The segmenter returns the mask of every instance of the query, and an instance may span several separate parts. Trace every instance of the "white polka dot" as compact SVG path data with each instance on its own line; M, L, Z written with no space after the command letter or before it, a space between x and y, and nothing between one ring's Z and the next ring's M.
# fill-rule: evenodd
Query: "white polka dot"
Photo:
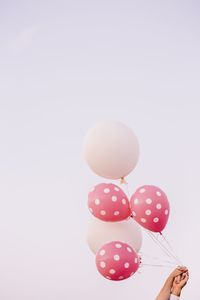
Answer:
M93 213L93 209L91 208L89 208L90 212Z
M127 270L130 266L130 265L127 261L124 265L124 266Z
M118 279L120 280L125 278L123 276L119 276Z
M112 201L115 202L117 201L117 197L116 196L112 196Z
M104 269L106 267L106 263L103 261L100 262L100 267Z
M156 192L157 196L161 197L160 196L162 195L160 191L158 191Z
M99 254L101 255L99 256L102 256L107 252L103 249L102 249Z
M142 188L138 191L141 193L145 193L146 191L146 189L144 188Z
M141 222L144 223L146 223L146 219L145 218L141 218Z
M114 259L115 261L119 261L120 260L120 256L118 255L114 255Z
M146 210L145 213L147 215L151 215L151 210Z
M122 245L118 243L114 245L116 246L114 247L118 248L122 248Z
M115 274L117 272L113 269L110 269L109 272L111 274Z
M104 191L104 193L109 193L110 191L110 189L109 188L105 188Z
M148 204L151 204L152 203L152 199L148 198L147 198L145 202Z
M131 253L132 251L133 250L129 247L127 247L127 251Z
M100 204L100 200L99 199L95 199L95 205L99 205Z
M124 204L125 206L126 202L126 199L123 198L122 200L122 204Z
M101 210L100 213L102 215L106 215L106 211L105 210Z
M111 277L107 276L105 277L110 280L111 280Z
M132 215L135 216L136 216L136 215L135 211L132 211Z
M156 206L156 207L159 211L162 207L162 206L159 202Z
M117 187L115 187L114 190L118 192L119 191L121 190Z
M134 261L137 265L138 262L138 259L136 257Z
M169 212L166 208L165 213L165 215L168 215Z
M92 187L90 191L92 193L95 189L95 187Z
M157 217L153 219L154 224L155 223L158 223L159 219L159 217L158 219Z
M114 214L116 216L118 216L120 214L119 211L115 211Z
M134 204L138 204L139 203L139 199L136 198L134 201Z

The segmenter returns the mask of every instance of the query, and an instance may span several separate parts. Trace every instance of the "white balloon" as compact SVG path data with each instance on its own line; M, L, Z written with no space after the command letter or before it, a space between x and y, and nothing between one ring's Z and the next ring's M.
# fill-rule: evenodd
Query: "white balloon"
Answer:
M86 137L85 141L84 150L85 158L89 166L97 175L110 179L117 179L122 178L128 175L135 167L138 161L139 155L139 146L138 141L133 131L128 127L122 123L114 121L105 121L97 124L94 128L90 129Z
M140 249L142 244L142 234L140 226L132 219L124 221L118 222L105 222L93 217L92 218L88 227L87 238L87 242L91 251L95 254L97 253L98 249L108 242L115 241L120 241L126 243L131 246L137 253Z

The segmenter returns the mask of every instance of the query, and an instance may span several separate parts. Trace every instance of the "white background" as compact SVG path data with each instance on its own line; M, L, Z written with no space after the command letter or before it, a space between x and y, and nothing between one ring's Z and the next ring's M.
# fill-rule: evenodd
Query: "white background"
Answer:
M200 126L200 93L199 89L200 71L200 42L199 1L110 1L1 1L0 6L0 300L61 300L66 299L111 300L154 299L171 268L144 267L139 274L126 281L115 283L106 280L96 272L93 254L89 251L85 239L85 232L90 215L87 209L87 194L92 185L105 180L93 174L84 162L82 150L84 136L88 129L98 121L109 119L119 120L133 128L139 139L141 150L140 160L134 172L127 178L131 193L141 184L156 184L165 190L171 203L171 216L165 232L181 259L190 269L190 281L182 294L182 299L198 299L200 295L199 288L199 241L200 211L199 188L200 148L199 130ZM152 255L162 255L144 233L143 251Z

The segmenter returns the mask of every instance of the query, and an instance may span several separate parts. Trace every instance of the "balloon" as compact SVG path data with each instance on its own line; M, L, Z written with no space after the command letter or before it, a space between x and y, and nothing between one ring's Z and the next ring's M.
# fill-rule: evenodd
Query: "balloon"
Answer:
M110 183L102 183L97 185L90 191L90 192L88 196L88 205L89 209L94 216L104 221L113 221L113 222L127 219L131 214L130 208L129 201L122 189L115 185Z
M96 256L96 265L98 270L101 275L110 280L118 281L126 279L133 275L138 269L140 263L140 259L136 252L127 244L120 241L115 241L108 243L101 247L98 252Z
M129 220L118 222L103 222L96 218L92 217L88 227L87 237L87 241L90 249L95 254L101 246L107 243L115 240L119 240L128 244L137 252L140 250L142 243L142 234L140 226L133 220Z
M129 174L135 167L138 161L139 155L139 145L136 137L134 133L130 128L120 122L112 121L99 122L94 128L91 128L86 137L85 142L84 148L85 158L89 166L97 175L110 179L118 179L123 178Z
M133 218L142 226L147 229L154 232L161 232L165 227L167 223L169 215L170 210L169 203L167 197L163 191L159 188L155 186L146 185L137 189L135 193L132 196L130 202L132 213Z

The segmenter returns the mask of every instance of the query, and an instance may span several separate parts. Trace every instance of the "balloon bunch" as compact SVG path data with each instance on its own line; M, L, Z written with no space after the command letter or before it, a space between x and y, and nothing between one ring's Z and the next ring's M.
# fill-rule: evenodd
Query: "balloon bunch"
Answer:
M93 216L88 233L88 243L90 248L96 255L96 266L101 275L108 279L117 281L126 279L133 275L138 269L142 260L138 253L142 244L142 235L140 225L149 231L161 233L167 223L170 211L168 199L164 192L159 187L147 185L138 188L129 201L128 197L120 187L112 183L100 183L91 189L88 196L88 207ZM85 146L84 150L86 160L90 168L98 175L105 178L114 180L119 179L121 183L125 183L125 177L132 172L138 162L139 154L139 145L136 136L130 128L120 122L108 121L98 124L88 132L85 141Z

